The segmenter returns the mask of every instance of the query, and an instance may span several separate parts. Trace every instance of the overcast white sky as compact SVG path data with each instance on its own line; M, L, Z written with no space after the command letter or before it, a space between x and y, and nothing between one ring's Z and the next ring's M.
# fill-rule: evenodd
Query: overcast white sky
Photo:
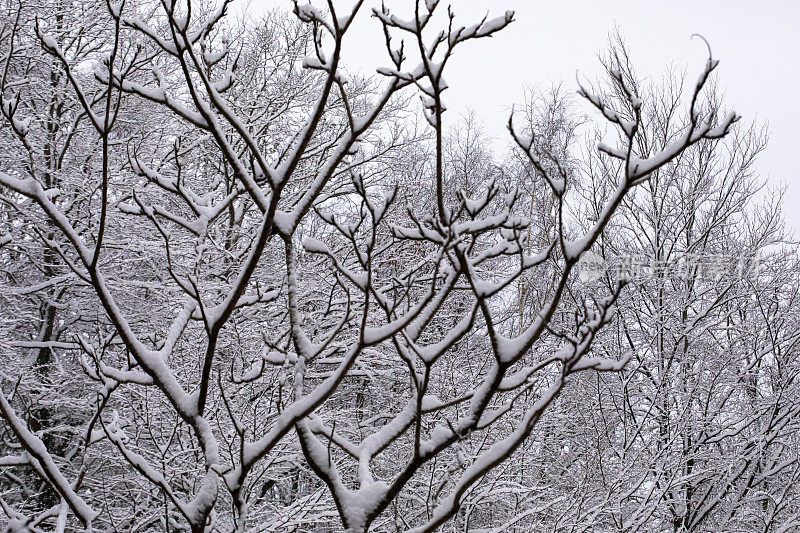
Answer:
M592 80L600 73L596 54L605 47L610 33L618 26L641 73L659 78L671 64L688 70L689 79L695 79L708 55L702 42L689 36L698 32L709 40L715 57L721 61L718 71L726 102L743 116L743 120L769 124L770 144L759 160L758 170L774 186L788 186L783 208L791 228L800 229L800 87L800 0L676 0L666 1L644 0L549 0L451 0L451 5L462 24L473 24L488 12L492 17L512 8L517 21L491 39L465 44L453 59L446 76L450 88L447 97L451 124L467 107L474 109L490 134L502 138L511 104L522 102L525 85L545 88L562 80L566 89L576 89L575 71ZM387 63L379 26L368 14L378 2L367 0L358 24L352 28L350 46L345 49L345 64L368 70ZM276 5L291 10L290 0L252 0L249 10L253 14ZM411 12L413 0L386 1L400 17ZM336 0L335 6L352 4L349 0Z

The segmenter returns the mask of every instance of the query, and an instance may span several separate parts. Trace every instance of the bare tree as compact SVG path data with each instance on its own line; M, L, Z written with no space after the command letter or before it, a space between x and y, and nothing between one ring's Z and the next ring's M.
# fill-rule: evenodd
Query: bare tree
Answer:
M0 173L4 202L27 225L44 218L54 231L36 237L68 281L90 290L102 317L72 330L67 344L27 344L71 351L95 389L75 464L52 449L18 409L11 379L0 390L0 412L21 453L3 459L3 464L33 469L59 497L60 505L28 515L3 504L9 519L27 527L145 530L264 530L333 528L332 510L348 532L382 529L433 531L458 514L464 497L519 450L573 375L586 371L620 371L629 359L589 353L626 283L623 279L580 308L568 331L562 319L579 257L593 247L631 191L688 150L723 138L739 117L703 100L703 88L718 62L710 56L690 94L686 117L676 135L656 150L642 149L644 100L622 71L610 71L615 94L603 95L583 86L579 92L620 133L617 145L597 148L620 172L595 176L608 189L591 225L580 233L570 226L568 211L575 180L573 165L534 129L509 127L513 141L549 197L544 243L526 240L533 213L519 190L484 178L464 151L458 196L447 192L457 158L447 156L443 74L455 49L466 42L492 36L514 21L512 12L465 27L435 0L414 3L409 19L380 6L371 12L384 31L388 63L374 80L349 76L342 67L342 46L363 1L348 10L294 3L294 14L303 27L283 21L250 30L225 23L228 4L109 2L88 38L83 26L62 28L45 19L35 20L35 40L54 62L91 147L81 184L90 192L75 210L72 187L46 181L27 120L38 104L17 89L16 66L28 56L8 52L2 107L15 141L31 153L30 164L6 164ZM418 175L429 182L433 201L397 208L396 155L425 141L398 120L410 91L418 92L431 141L430 160ZM543 271L550 281L537 287L538 307L512 324L505 319L521 278ZM86 484L102 485L111 473L114 486L96 498ZM76 38L91 42L86 57L69 52ZM13 231L1 253L18 252L23 244ZM22 30L13 24L6 39L13 44Z

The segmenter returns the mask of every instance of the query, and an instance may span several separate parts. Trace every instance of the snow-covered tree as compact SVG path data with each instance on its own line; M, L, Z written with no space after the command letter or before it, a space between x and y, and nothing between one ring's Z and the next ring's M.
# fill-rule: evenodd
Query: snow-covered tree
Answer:
M519 491L494 508L479 503L505 474L517 475L513 458L523 453L547 457L553 440L537 438L537 426L568 385L582 376L623 370L632 353L592 349L613 317L627 279L613 280L576 305L576 266L584 253L605 242L616 213L637 200L639 187L727 136L738 117L704 94L717 62L710 55L680 114L672 115L666 142L651 142L650 103L623 69L610 68L611 93L582 85L578 92L619 136L598 146L602 169L580 164L569 147L575 122L555 104L547 121L509 119L510 142L518 157L515 174L494 163L474 121L450 136L445 124L446 68L456 48L496 34L515 20L513 11L465 25L438 0L416 1L399 15L379 5L371 13L383 31L387 62L371 79L348 73L342 51L356 19L369 7L294 3L293 20L274 13L252 27L228 21L229 3L112 1L104 5L52 2L46 15L22 5L4 4L2 83L3 145L14 151L0 162L0 261L8 310L0 315L4 371L0 392L4 437L1 467L14 487L28 487L37 478L44 496L32 502L3 489L1 504L12 530L182 530L186 531L385 530L433 531L447 523L462 529L501 527ZM573 216L587 190L596 192L589 224L576 224ZM555 489L543 495L552 504L564 498ZM43 366L56 366L57 374L41 378ZM417 95L421 121L412 118Z

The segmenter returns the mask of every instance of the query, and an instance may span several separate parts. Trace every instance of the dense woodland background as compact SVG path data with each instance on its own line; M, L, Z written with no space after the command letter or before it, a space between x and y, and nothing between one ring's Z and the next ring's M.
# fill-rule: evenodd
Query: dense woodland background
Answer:
M800 530L800 414L797 251L781 220L779 194L768 190L753 165L768 141L764 128L727 110L713 55L691 75L669 70L658 80L640 79L619 36L600 54L608 76L585 85L530 92L515 107L505 145L490 140L474 116L446 112L446 64L456 46L462 55L515 20L512 11L479 21L462 21L437 0L411 2L397 15L379 5L295 4L246 25L227 15L228 2L47 0L0 1L0 522L7 531L329 531L788 532ZM370 17L385 32L386 66L370 77L351 74L340 54L352 17ZM580 257L589 251L620 267L582 276Z

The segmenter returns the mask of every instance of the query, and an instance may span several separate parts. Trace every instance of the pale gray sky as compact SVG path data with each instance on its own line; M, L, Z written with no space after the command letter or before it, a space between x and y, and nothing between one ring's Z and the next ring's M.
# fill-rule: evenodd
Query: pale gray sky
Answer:
M668 2L651 0L544 0L451 0L457 19L467 26L489 12L490 18L512 8L517 21L491 39L466 44L454 57L445 76L450 86L446 100L452 121L468 107L474 109L490 134L503 137L511 104L522 102L524 85L544 87L563 80L565 89L576 88L575 71L591 80L599 74L597 55L606 45L610 33L618 26L641 73L659 78L671 64L686 69L691 80L701 71L708 53L702 42L689 36L700 32L711 44L715 58L720 59L718 72L727 105L743 115L743 120L769 124L770 144L759 160L758 170L774 186L787 185L784 209L791 228L800 229L800 132L800 4L800 0L672 0ZM367 14L381 2L367 0L357 25L353 27L349 46L345 50L345 63L367 71L387 62L378 23ZM290 10L290 0L253 0L249 8L252 14L276 5ZM386 0L399 16L411 13L413 0ZM335 5L350 6L351 0L335 0Z

